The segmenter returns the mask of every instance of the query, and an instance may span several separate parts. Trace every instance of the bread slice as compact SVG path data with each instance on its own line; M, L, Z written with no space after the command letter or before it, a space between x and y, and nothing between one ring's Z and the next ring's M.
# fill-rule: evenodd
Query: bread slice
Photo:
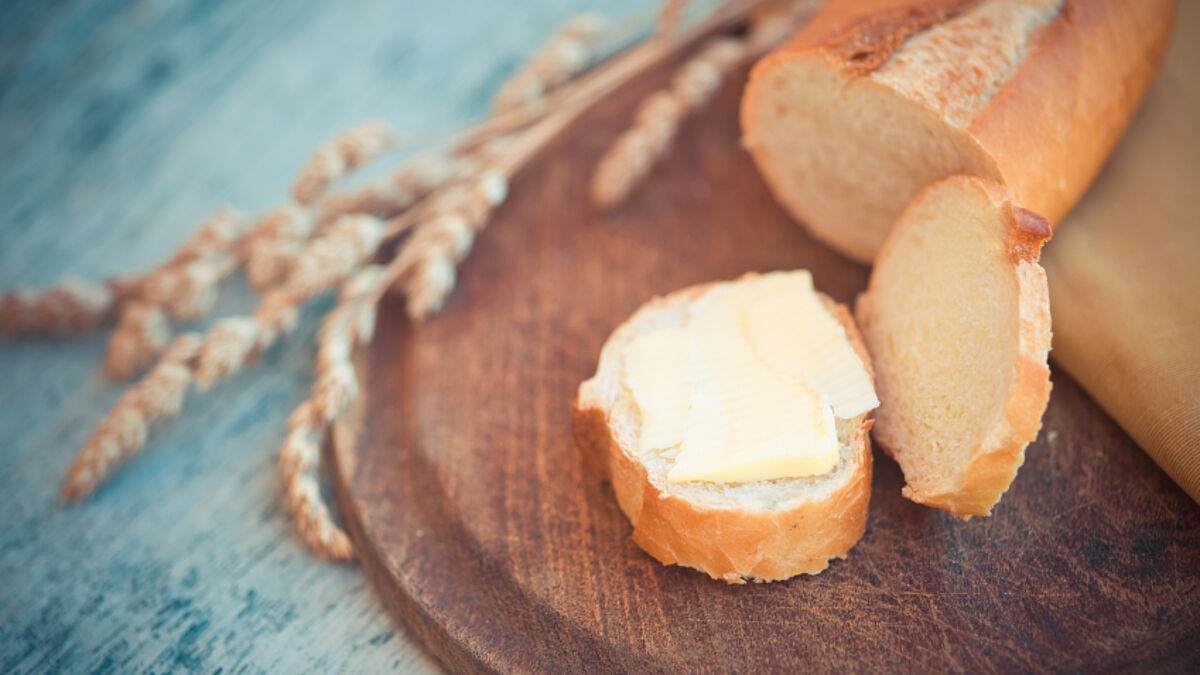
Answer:
M669 484L667 475L673 461L662 453L639 449L640 412L622 378L625 350L635 338L650 331L685 324L691 304L714 285L704 283L649 301L614 332L602 349L596 374L581 384L574 407L574 435L587 464L598 476L610 480L619 504L633 526L633 540L660 562L691 567L730 583L782 580L802 573L815 574L826 568L831 558L844 558L864 532L869 497L872 462L868 437L869 414L836 422L840 453L835 470L822 476L737 483L690 482ZM824 305L836 317L868 371L870 362L848 309L821 295ZM750 273L738 281L754 278Z
M872 261L905 205L926 185L952 174L970 174L1005 184L1020 203L1057 224L1083 193L1117 142L1151 82L1164 53L1175 15L1175 0L830 0L784 47L760 61L753 70L742 103L743 140L776 198L815 235L845 255L863 262Z
M1041 246L1051 233L1045 219L1015 205L1003 188L975 177L956 176L937 182L921 192L905 210L877 258L868 289L857 301L856 316L873 359L880 407L876 412L875 439L900 465L907 483L904 493L909 499L965 517L988 514L1013 480L1024 459L1024 447L1036 437L1051 388L1047 360L1051 335L1048 291L1044 270L1037 264Z

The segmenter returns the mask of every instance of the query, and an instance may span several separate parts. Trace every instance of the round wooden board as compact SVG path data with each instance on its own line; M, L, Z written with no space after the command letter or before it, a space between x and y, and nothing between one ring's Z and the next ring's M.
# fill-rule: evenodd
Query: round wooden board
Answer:
M753 270L809 268L820 289L847 304L864 288L868 272L812 240L778 209L737 142L736 104L742 81L727 85L711 109L689 122L665 166L627 206L611 214L596 214L585 197L589 171L635 105L662 77L653 76L608 99L517 177L510 199L480 239L444 312L424 326L412 327L396 301L382 306L376 337L361 365L368 401L355 423L335 430L334 481L339 503L370 580L386 604L451 670L550 671L966 670L1121 669L1135 666L1194 671L1200 663L1200 510L1191 502L1075 384L1058 370L1041 434L1012 487L991 517L963 521L904 500L898 466L877 451L867 534L849 556L818 575L779 583L729 586L692 570L661 565L638 549L607 485L588 474L572 441L570 405L579 383L593 373L601 345L614 328L652 295Z

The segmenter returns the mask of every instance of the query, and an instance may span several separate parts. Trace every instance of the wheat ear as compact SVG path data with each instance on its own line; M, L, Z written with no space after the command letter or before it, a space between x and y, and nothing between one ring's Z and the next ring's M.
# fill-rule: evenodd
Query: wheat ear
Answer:
M192 377L191 363L198 351L202 340L198 334L183 334L176 338L155 367L136 385L123 394L84 446L67 475L62 493L65 500L76 501L88 496L98 484L104 481L118 465L141 450L145 443L149 426L155 421L175 416L179 411Z
M245 230L248 222L229 208L221 208L182 243L173 255L160 267L165 268L187 264L204 258L228 252Z
M241 231L242 221L230 211L221 209L179 246L172 256L149 272L136 276L97 283L66 277L41 293L17 287L0 295L0 331L16 336L26 336L59 333L87 333L105 327L122 315L121 308L125 302L138 302L164 306L179 318L195 318L206 313L215 298L215 285L233 269L226 253Z
M195 321L207 315L215 303L220 283L237 268L236 248L250 222L228 209L219 210L181 244L170 258L148 273L116 283L123 299L162 307L174 318L187 321Z
M290 262L286 279L280 286L267 292L252 316L227 318L216 323L205 340L197 361L197 385L202 390L239 371L280 337L294 329L300 306L315 295L340 283L352 274L377 249L388 229L387 222L368 216L344 216L330 226L326 232L308 242L304 249Z
M384 151L394 146L396 142L395 136L382 122L371 120L357 125L319 147L300 173L293 186L293 197L298 203L307 205L315 201L328 185L346 176L350 171L374 158Z
M439 311L449 293L455 285L456 267L469 253L477 232L485 226L494 210L507 197L508 181L503 171L493 168L482 171L469 185L463 186L460 191L447 195L430 216L416 225L413 232L397 256L408 273L401 277L402 290L407 300L407 311L414 320L421 320Z
M342 562L354 559L354 551L347 533L334 522L330 509L321 494L318 477L319 461L324 428L312 425L311 403L306 401L289 417L288 432L280 452L279 464L284 483L284 503L294 518L301 537L311 551L333 561Z
M271 210L259 218L252 230L253 234L246 240L242 251L247 279L256 291L265 292L279 282L283 277L291 260L302 251L314 227L314 220L303 208L293 205L286 205Z
M395 217L452 179L470 172L472 164L467 157L433 153L407 162L387 176L355 190L322 198L316 205L318 226L323 226L347 214L364 214L382 218Z
M669 88L651 94L637 109L633 126L621 134L597 165L590 187L591 198L598 207L611 208L625 201L632 191L650 172L654 164L664 157L675 137L683 120L687 115L703 106L718 88L725 73L745 57L745 41L735 38L721 37L710 40L697 55L682 66L673 79Z
M812 0L802 0L795 2L766 2L754 7L748 33L744 38L716 37L706 42L699 52L677 71L668 87L648 96L637 109L632 126L618 137L596 166L590 186L590 198L599 208L612 208L623 203L668 152L685 118L707 104L729 72L779 44L794 32L815 10L819 3ZM665 31L671 5L678 4L677 13L687 4L667 2L660 24Z
M14 288L0 296L0 331L15 336L41 335L67 332L80 334L90 332L108 324L115 315L117 295L109 284L94 283L72 278L65 278L41 293L22 288Z
M129 302L122 307L120 319L108 342L105 357L105 371L107 376L115 380L124 380L136 375L161 355L171 340L171 328L166 313L156 305L140 302Z
M280 451L279 467L286 505L293 516L302 539L311 550L331 560L344 561L354 557L347 533L333 521L331 509L322 496L319 487L319 462L321 445L330 428L361 394L352 358L355 343L366 344L373 336L376 304L388 286L399 273L398 261L394 261L387 268L375 265L365 267L343 285L338 306L327 315L319 332L316 378L311 398L302 403L289 417L287 434Z
M520 67L501 86L494 99L493 108L498 113L509 111L541 99L547 92L561 85L587 69L594 57L592 46L594 41L606 27L607 22L596 14L586 13L574 17L561 29L553 35Z

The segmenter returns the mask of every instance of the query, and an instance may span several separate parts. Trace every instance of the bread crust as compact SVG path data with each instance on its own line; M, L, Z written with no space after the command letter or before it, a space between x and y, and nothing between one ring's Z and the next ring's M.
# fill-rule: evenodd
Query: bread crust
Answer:
M1031 47L1012 77L990 96L965 125L954 122L949 114L892 89L895 94L944 121L947 134L965 134L988 161L972 170L1007 187L1019 203L1046 217L1053 229L1082 195L1118 141L1150 85L1164 55L1175 18L1176 0L1065 0L1057 16L1031 34ZM783 47L760 61L753 69L741 104L745 143L772 190L796 217L807 222L817 236L853 258L869 263L876 251L839 241L828 233L855 224L814 222L810 213L788 196L780 171L762 145L758 101L768 95L763 84L772 71L798 59L816 59L851 77L862 77L883 64L893 54L905 54L904 38L969 10L980 3L973 0L831 0Z
M916 502L945 510L965 519L978 515L987 515L1007 490L1024 460L1024 448L1036 438L1051 390L1048 356L1051 340L1049 295L1045 272L1037 263L1041 247L1052 232L1044 219L1016 205L1007 190L992 182L970 176L955 176L929 186L912 201L913 205L948 182L959 182L986 195L1003 215L1007 229L1006 246L1018 287L1019 347L1010 394L1005 406L1005 417L984 435L984 440L962 472L961 483L953 489L940 492L925 492L906 485L903 495ZM877 279L873 274L868 289L856 302L856 318L865 331L874 321L874 295ZM896 458L895 441L886 437L886 429L876 429L876 441L884 452ZM881 260L890 254L898 229L879 252ZM906 223L907 209L899 222ZM914 453L908 452L910 463Z
M604 372L607 363L611 368L620 362L603 352L596 375L581 384L574 406L573 422L575 439L586 464L596 476L611 482L619 505L633 526L633 540L659 562L692 567L729 583L782 580L802 573L815 574L825 569L830 559L844 558L864 533L869 500L872 463L868 432L873 422L867 413L850 421L852 455L845 469L845 480L823 499L808 499L788 509L761 511L696 504L678 495L670 495L652 482L649 471L626 445L635 441L613 426L610 417L613 401L604 392L603 378L621 377L619 373ZM650 301L617 329L605 344L604 351L616 350L639 331L641 322L667 306L694 301L714 284L702 284ZM824 305L838 319L874 382L869 357L848 309L821 294Z

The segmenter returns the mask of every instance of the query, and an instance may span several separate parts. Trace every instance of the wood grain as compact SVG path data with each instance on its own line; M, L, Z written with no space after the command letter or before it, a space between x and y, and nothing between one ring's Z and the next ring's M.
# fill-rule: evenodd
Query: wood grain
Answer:
M607 215L592 212L585 198L589 168L654 80L649 79L607 101L520 176L496 221L483 234L444 313L424 326L410 326L397 303L384 306L375 340L361 365L369 396L359 424L338 430L335 467L339 499L370 580L386 604L453 670L573 672L577 671L1088 670L1195 670L1200 661L1200 511L1070 379L1057 370L1042 433L1028 449L1026 465L992 517L964 521L901 499L898 467L878 453L866 536L848 557L821 574L774 584L730 587L687 569L660 566L631 543L630 528L607 487L586 472L572 441L569 404L611 330L649 297L703 281L732 278L748 270L809 267L819 288L844 303L864 289L868 271L817 244L783 215L736 144L738 81L726 86L714 108L688 124L667 164L627 207Z

